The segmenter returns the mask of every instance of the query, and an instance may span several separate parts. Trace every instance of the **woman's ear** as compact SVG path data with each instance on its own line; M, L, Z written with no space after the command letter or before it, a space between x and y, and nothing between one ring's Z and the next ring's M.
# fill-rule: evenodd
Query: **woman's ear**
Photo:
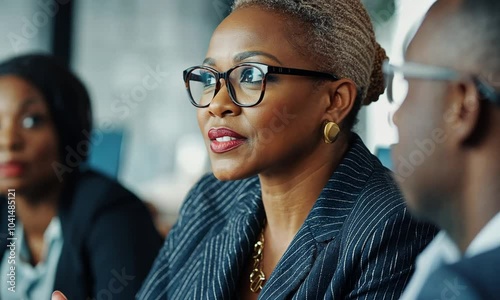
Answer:
M352 109L355 103L357 96L357 89L356 85L352 80L348 79L342 79L330 83L326 86L328 94L328 105L325 114L324 118L327 120L332 121L338 124L342 123L348 115Z

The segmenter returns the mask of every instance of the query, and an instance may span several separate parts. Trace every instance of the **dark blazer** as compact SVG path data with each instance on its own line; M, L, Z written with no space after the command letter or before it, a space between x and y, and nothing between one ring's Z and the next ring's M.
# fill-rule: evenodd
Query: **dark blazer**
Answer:
M424 300L433 299L480 300L485 300L500 299L500 248L495 249L473 257L464 259L454 264L444 266L435 271L429 278L425 284L421 293L417 298Z
M324 188L307 218L261 291L259 299L398 299L413 272L415 256L431 241L437 230L429 225L415 222L408 213L399 191L389 173L364 145L359 137L355 136L350 149ZM213 175L207 175L192 189L181 209L180 218L169 235L146 281L138 295L138 299L237 299L239 283L248 265L254 244L261 230L264 212L261 196L261 189L258 177L235 181L225 182L218 181Z
M155 229L148 211L139 199L116 182L92 171L86 171L76 176L66 188L60 202L59 214L64 242L56 273L54 289L61 290L70 300L105 299L133 299L147 274L162 244L162 239ZM7 210L7 201L1 201L0 206L0 249L6 250Z

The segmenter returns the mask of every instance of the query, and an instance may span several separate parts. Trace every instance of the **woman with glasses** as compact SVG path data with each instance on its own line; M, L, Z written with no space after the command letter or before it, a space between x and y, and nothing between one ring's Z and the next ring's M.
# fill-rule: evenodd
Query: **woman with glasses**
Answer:
M382 69L385 53L376 41L368 14L359 0L237 0L231 13L214 32L203 64L185 70L183 76L191 103L196 107L199 126L210 154L213 173L202 178L187 197L180 215L139 294L138 299L319 299L398 299L413 271L414 258L431 240L435 232L434 227L414 221L408 213L390 173L368 150L352 129L361 106L376 101L384 89Z

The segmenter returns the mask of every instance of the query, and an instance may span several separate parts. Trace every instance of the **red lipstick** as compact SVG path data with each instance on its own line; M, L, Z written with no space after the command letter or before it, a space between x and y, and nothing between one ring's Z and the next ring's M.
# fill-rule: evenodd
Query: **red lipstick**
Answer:
M24 164L14 161L4 163L0 163L0 176L7 177L15 177L20 176L24 172L25 168Z
M208 131L208 136L211 141L210 146L211 150L215 153L224 153L232 150L240 146L246 142L246 138L238 133L231 130L227 128L213 128Z

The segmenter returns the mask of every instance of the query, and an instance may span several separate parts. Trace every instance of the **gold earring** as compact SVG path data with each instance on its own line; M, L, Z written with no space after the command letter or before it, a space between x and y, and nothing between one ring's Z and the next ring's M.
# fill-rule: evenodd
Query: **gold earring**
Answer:
M324 126L324 133L323 131L324 139L325 143L330 144L335 142L338 137L338 135L340 132L340 127L334 122L326 122Z

